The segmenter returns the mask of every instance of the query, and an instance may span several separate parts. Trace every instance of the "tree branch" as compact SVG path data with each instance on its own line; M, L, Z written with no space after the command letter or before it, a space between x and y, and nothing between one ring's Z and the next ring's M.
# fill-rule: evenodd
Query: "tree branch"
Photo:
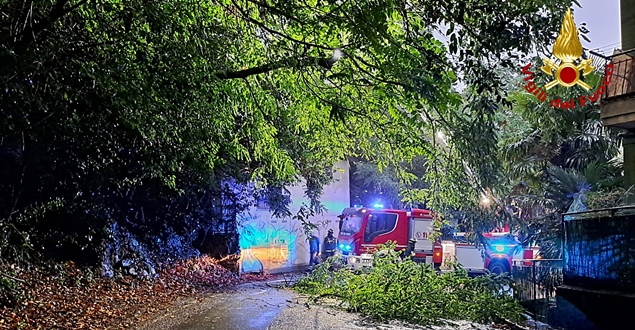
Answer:
M408 88L409 86L403 83L398 81L394 81L381 78L376 75L375 75L361 67L357 62L358 61L364 64L369 67L376 67L365 61L360 57L358 57L351 55L347 53L347 55L352 61L355 67L373 79L386 84L400 86L404 88Z
M268 32L279 36L296 43L302 44L306 46L313 47L321 49L325 49L332 50L332 47L314 44L293 38L285 34L275 30L268 27L263 23L253 18L247 13L234 1L231 2L240 13L244 19L256 25L262 29Z
M229 71L216 73L215 76L221 80L236 79L243 79L247 77L285 68L300 68L314 66L314 65L322 67L326 69L330 69L336 61L336 59L328 58L309 57L301 60L288 59L276 61L255 67L237 71Z
M271 6L266 3L260 1L248 0L247 1L264 8L269 11L301 24L308 25L308 23L301 20L294 16L290 15L290 14L278 9Z
M23 37L17 41L14 48L14 52L17 54L24 52L29 45L34 41L36 36L47 28L51 24L88 2L88 0L83 0L65 10L64 7L70 0L58 0L53 7L47 18L43 19L41 22L34 25L31 25L18 34Z
M259 110L262 115L264 120L268 122L269 122L269 119L265 112L258 101L249 82L249 81L246 77L244 80L247 87L253 100L254 104L255 104L257 109Z
M25 283L27 282L23 280L9 275L4 273L0 273L0 276L16 281L23 283Z
M483 38L482 38L480 34L473 30L472 26L469 26L465 19L461 14L457 15L452 11L452 8L447 7L445 2L439 5L444 9L443 13L447 13L447 16L444 15L445 20L446 19L450 18L462 26L469 35L475 40L480 43L481 46L487 50L492 54L498 58L501 57L497 55L496 51L491 48L488 42Z

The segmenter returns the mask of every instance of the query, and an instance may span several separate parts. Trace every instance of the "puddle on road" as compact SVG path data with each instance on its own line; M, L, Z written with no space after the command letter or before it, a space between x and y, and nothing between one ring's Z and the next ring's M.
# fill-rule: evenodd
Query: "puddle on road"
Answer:
M242 286L238 286L237 291L206 298L201 304L205 304L204 313L199 315L195 315L186 322L170 328L174 330L206 330L210 329L221 330L266 330L275 317L288 305L288 301L293 298L293 293L285 290L272 288L263 283L254 283ZM272 285L273 281L268 283Z

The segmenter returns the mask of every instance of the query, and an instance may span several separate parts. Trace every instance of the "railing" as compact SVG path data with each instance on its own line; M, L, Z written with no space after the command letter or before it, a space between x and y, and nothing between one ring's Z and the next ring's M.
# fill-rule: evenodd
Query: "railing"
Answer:
M580 287L587 289L617 291L627 293L635 293L635 207L622 207L600 210L564 214L564 264L563 275L564 285Z
M550 308L555 307L555 298L556 288L562 284L563 278L562 268L563 264L561 259L524 259L522 260L516 260L512 271L512 275L514 279L514 295L534 318L540 320L546 320L548 316Z
M635 60L633 56L635 51L617 54L612 56L613 71L609 85L603 98L603 102L610 102L615 100L616 98L630 96L635 96Z

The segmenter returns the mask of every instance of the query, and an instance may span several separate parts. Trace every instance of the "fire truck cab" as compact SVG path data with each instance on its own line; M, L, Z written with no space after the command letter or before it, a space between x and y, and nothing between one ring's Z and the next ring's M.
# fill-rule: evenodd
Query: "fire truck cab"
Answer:
M357 206L344 209L340 218L340 231L338 237L338 247L347 263L354 269L366 266L372 266L372 254L379 244L384 244L390 241L395 242L398 249L406 249L409 240L414 238L415 242L413 261L431 264L438 268L441 264L442 257L440 241L433 242L429 239L434 230L433 215L429 210L419 209L403 210L376 208L366 208Z

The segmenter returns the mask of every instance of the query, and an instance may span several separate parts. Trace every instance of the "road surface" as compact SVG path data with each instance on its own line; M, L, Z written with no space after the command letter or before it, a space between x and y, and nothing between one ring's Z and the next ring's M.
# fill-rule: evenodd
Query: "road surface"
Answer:
M177 302L173 307L154 316L152 320L137 329L141 330L155 330L159 329L182 330L266 330L278 314L292 303L292 298L296 295L291 291L276 288L284 285L284 279L270 282L258 282L240 285L233 289L229 289L225 292L210 294L201 299L191 298Z
M367 320L356 314L321 305L307 304L307 298L285 288L294 280L278 280L267 282L258 282L240 285L223 293L210 294L200 299L192 298L180 301L171 308L156 315L149 321L136 329L141 330L269 330L365 330L369 329L384 330L419 330L423 329L438 330L488 330L501 329L490 326L465 322L455 322L454 326L432 327L417 327L398 322L387 324L380 324ZM532 330L548 328L532 327Z

